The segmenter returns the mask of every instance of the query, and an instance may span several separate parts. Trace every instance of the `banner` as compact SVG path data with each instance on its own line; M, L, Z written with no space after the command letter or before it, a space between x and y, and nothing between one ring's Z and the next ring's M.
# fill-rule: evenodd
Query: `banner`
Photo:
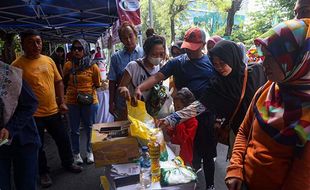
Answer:
M139 25L141 24L140 11L140 1L138 0L116 0L116 4L117 6L120 23L121 25L124 21L128 21L134 24L135 25Z

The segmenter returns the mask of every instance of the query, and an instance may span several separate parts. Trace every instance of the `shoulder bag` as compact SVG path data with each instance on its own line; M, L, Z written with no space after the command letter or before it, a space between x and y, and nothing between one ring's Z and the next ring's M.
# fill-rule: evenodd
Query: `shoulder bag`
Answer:
M89 105L93 104L94 98L93 99L93 94L80 92L78 90L77 81L76 70L74 69L74 65L72 65L72 69L73 81L75 88L76 86L77 94L77 103L81 105Z
M145 102L147 113L153 117L156 117L158 114L161 108L164 104L168 97L167 93L166 92L166 88L160 83L159 83L155 85L151 88L149 97ZM149 77L151 76L144 66L141 59L136 60L136 61L140 67L144 70L148 78Z

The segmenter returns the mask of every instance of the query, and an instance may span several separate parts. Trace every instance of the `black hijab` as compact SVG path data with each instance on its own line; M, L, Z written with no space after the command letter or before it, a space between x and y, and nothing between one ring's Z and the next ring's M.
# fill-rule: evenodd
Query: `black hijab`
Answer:
M212 62L214 56L218 57L232 68L232 72L227 76L223 76L221 75L212 82L209 88L206 89L206 91L200 99L201 102L205 105L207 109L216 114L217 118L226 118L226 123L228 121L235 110L239 102L241 95L246 65L243 62L243 56L241 50L237 44L231 41L224 40L216 44L209 52L210 57ZM233 123L235 123L235 129L237 129L241 123L254 94L259 87L266 81L265 77L263 73L263 69L261 65L256 64L255 67L251 66L248 69L248 80L244 98L241 105L240 110L238 111Z

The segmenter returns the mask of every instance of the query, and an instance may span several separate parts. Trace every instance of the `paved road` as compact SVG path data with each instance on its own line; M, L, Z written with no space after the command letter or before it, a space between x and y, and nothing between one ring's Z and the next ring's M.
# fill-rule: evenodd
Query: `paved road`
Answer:
M56 146L54 142L48 134L46 134L46 151L48 160L48 164L50 167L51 172L51 176L53 180L53 186L44 190L101 190L99 178L104 172L104 168L95 168L94 165L85 165L87 164L82 165L84 168L83 172L79 174L72 174L65 171L61 168L60 160L58 154ZM219 144L217 148L218 152L218 156L216 160L215 169L216 169L215 176L215 185L217 190L226 190L225 185L223 180L225 175L226 165L227 167L228 162L226 162L226 157L227 147L223 145ZM81 153L82 157L85 157L85 146L81 146ZM85 142L85 136L82 130L82 135L81 142Z

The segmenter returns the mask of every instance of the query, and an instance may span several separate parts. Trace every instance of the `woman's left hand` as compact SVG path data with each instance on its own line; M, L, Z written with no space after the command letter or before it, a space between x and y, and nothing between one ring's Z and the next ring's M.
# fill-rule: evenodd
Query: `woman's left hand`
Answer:
M229 190L241 190L242 184L242 180L238 178L234 177L233 177L226 179L225 182L228 189Z
M2 141L9 138L9 132L6 128L2 128L0 131L0 141Z

